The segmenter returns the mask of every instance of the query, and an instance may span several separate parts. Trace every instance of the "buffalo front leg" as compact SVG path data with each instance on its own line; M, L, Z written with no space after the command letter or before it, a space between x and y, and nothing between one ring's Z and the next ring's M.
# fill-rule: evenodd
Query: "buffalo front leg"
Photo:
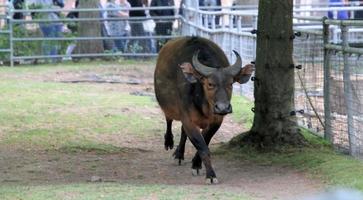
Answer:
M186 134L191 142L197 150L197 152L205 166L206 172L206 183L209 184L214 184L218 183L214 170L212 167L209 149L201 133L200 132L199 128L194 125L189 121L183 121L183 126Z
M202 132L203 137L207 145L208 146L212 138L216 132L217 132L221 125L221 122L217 122L219 123L214 123L210 125L205 129ZM192 160L192 167L194 170L194 175L198 175L200 174L200 170L202 167L202 161L201 157L200 157L198 152L197 152Z
M176 149L173 155L174 155L175 159L176 159L180 160L178 162L180 166L181 164L181 160L184 160L185 144L187 139L187 135L185 133L183 126L181 128L181 135L179 144Z
M173 120L166 118L167 129L165 134L164 137L164 146L166 150L172 149L174 145L172 130L172 122Z

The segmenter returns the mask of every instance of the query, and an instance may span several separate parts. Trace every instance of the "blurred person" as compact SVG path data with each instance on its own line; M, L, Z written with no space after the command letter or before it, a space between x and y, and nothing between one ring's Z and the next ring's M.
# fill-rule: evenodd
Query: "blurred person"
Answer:
M73 33L77 32L77 22L68 22L67 24L67 28L73 32ZM78 19L79 17L79 11L73 11L69 12L66 16L67 18L72 19ZM76 0L74 6L74 7L76 10L79 6L79 0Z
M186 6L185 4L185 0L181 0L180 3L179 7L178 14L184 17L185 19L184 6Z
M106 11L107 19L114 19L121 18L121 20L114 20L106 21L106 29L108 36L115 37L125 37L129 36L129 25L128 20L122 19L123 18L128 18L129 16L129 10L119 10L121 9L128 9L131 7L127 0L120 0L118 5L115 0L107 0L107 2L105 6L106 9L118 9L118 10ZM126 52L127 48L128 40L126 39L115 39L114 42L114 50L125 52Z
M164 19L166 20L160 19L161 20L156 19L155 22L156 22L155 31L156 35L159 36L168 36L172 34L173 19ZM150 15L155 17L162 16L169 16L171 17L175 15L175 12L173 7L172 9L168 9L150 10ZM167 7L174 6L174 0L152 0L150 6L153 7ZM157 51L159 51L164 44L169 40L167 39L160 39L157 43Z
M16 12L16 10L20 10L24 9L25 1L26 0L13 0L12 3L12 5L15 11L13 17L13 19L20 20L25 19L25 14L21 12ZM10 2L11 2L11 0L7 0Z
M143 22L147 20L147 15L145 11L146 10L130 10L129 14L130 18L131 35L134 36L148 36L144 28ZM152 41L149 39L132 39L130 47L132 52L135 53L141 52L144 53L152 53ZM132 8L139 8L148 7L148 1L146 0L129 0L129 2ZM131 19L133 18L145 18L143 19Z
M68 18L79 18L79 11L73 11L69 12L66 16ZM77 9L79 6L79 0L76 0L74 4L74 8Z
M63 58L66 60L71 60L71 55L73 51L76 47L76 43L74 40L72 43L67 46L66 53L67 57ZM74 34L76 34L78 30L78 22L76 21L70 21L72 22L67 22L67 28ZM70 11L66 16L66 18L73 19L78 19L79 17L79 11ZM78 9L79 5L79 0L76 0L74 4L74 9Z
M221 0L199 0L199 7L205 7L200 10L211 11L221 11L221 8L205 8L208 7L220 7L221 5ZM203 25L207 19L208 21L208 27L211 27L212 25L212 19L213 19L211 15L208 15L207 18L203 18ZM217 27L220 23L220 17L221 16L217 15L215 17L215 24Z
M346 10L340 10L342 11L337 11L337 16L334 16L335 13L333 11L329 11L328 14L328 18L331 19L338 19L342 20L345 19L349 19L349 12ZM344 7L346 5L347 1L348 0L329 0L329 7Z
M39 25L41 31L44 37L48 38L49 37L53 38L56 37L62 37L63 28L63 24L60 22L53 22L40 22ZM29 8L34 9L58 9L64 7L64 0L28 0ZM48 55L53 56L57 55L60 48L60 46L57 41L42 41L42 50L44 55ZM33 19L59 20L61 14L57 12L38 12L36 13L31 13ZM59 61L59 59L52 58L53 61Z
M362 10L358 10L354 11L354 16L351 17L354 18L352 19L363 20L363 7L362 8ZM350 1L352 6L359 6L363 6L363 3L361 0L348 0Z

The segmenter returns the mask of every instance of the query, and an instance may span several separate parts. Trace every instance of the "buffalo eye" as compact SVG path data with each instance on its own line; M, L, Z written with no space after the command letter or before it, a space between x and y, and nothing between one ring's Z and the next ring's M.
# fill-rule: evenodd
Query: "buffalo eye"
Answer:
M208 83L208 89L214 89L216 85L212 83Z

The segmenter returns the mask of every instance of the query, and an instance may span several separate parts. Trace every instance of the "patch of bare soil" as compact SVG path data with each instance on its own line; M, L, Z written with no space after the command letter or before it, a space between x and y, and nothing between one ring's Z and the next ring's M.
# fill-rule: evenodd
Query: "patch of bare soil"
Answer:
M75 83L82 84L92 84L102 88L102 90L121 92L128 93L132 95L141 96L154 96L153 85L153 67L147 66L128 66L126 71L124 68L116 67L98 68L95 70L69 71L64 71L58 72L54 74L49 74L45 77L44 81L67 83L71 84Z
M196 151L188 141L185 154L185 160L180 167L172 156L173 151L165 151L163 145L164 141L162 136L165 130L155 129L155 137L141 138L126 137L111 135L97 136L100 143L110 144L120 147L120 151L112 153L103 153L91 151L80 151L70 152L58 150L44 150L32 151L0 147L0 183L7 184L42 184L75 183L94 181L129 183L179 185L204 185L204 176L193 177L191 171L191 161ZM241 160L230 160L221 155L214 156L212 152L212 162L220 182L219 186L210 187L219 187L231 192L242 191L258 200L290 200L297 199L303 195L316 193L323 189L323 184L310 178L304 173L286 167L267 165L261 165ZM244 127L234 122L228 115L221 128L212 140L211 149L215 148L222 143L228 141L235 135L244 131ZM120 84L120 91L127 87L129 92L144 90L152 85L152 74L149 73L147 78L137 70L122 73L127 77L143 78L141 83L136 85ZM158 107L140 110L130 108L128 112L141 112L145 115L162 119L163 115ZM76 76L62 71L62 76L50 77L44 77L48 81L73 80ZM178 139L180 132L180 126L175 122L174 135L174 143L178 144ZM114 73L118 76L123 76L111 70L107 73ZM106 74L102 70L96 74ZM85 77L87 73L78 75L81 77ZM110 87L108 83L103 87Z

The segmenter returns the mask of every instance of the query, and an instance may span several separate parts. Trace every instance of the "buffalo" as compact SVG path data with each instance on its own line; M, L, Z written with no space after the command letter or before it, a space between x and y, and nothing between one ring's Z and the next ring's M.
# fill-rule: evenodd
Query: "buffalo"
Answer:
M174 145L172 130L172 124L173 120L181 121L182 125L181 136L179 145L174 153L175 159L179 159L179 164L184 158L184 150L187 137L198 151L192 161L192 169L193 175L198 175L203 163L206 169L206 184L217 184L218 182L216 175L212 167L208 145L214 135L220 127L225 115L232 112L232 107L230 103L232 92L232 84L238 82L241 84L248 81L254 69L253 65L249 64L242 68L242 60L238 53L234 51L236 58L236 62L232 65L230 65L227 58L224 53L218 45L207 39L199 37L181 37L167 42L160 51L158 57L154 75L154 83L156 99L165 115L166 123L167 127L165 135L165 150L172 149Z

